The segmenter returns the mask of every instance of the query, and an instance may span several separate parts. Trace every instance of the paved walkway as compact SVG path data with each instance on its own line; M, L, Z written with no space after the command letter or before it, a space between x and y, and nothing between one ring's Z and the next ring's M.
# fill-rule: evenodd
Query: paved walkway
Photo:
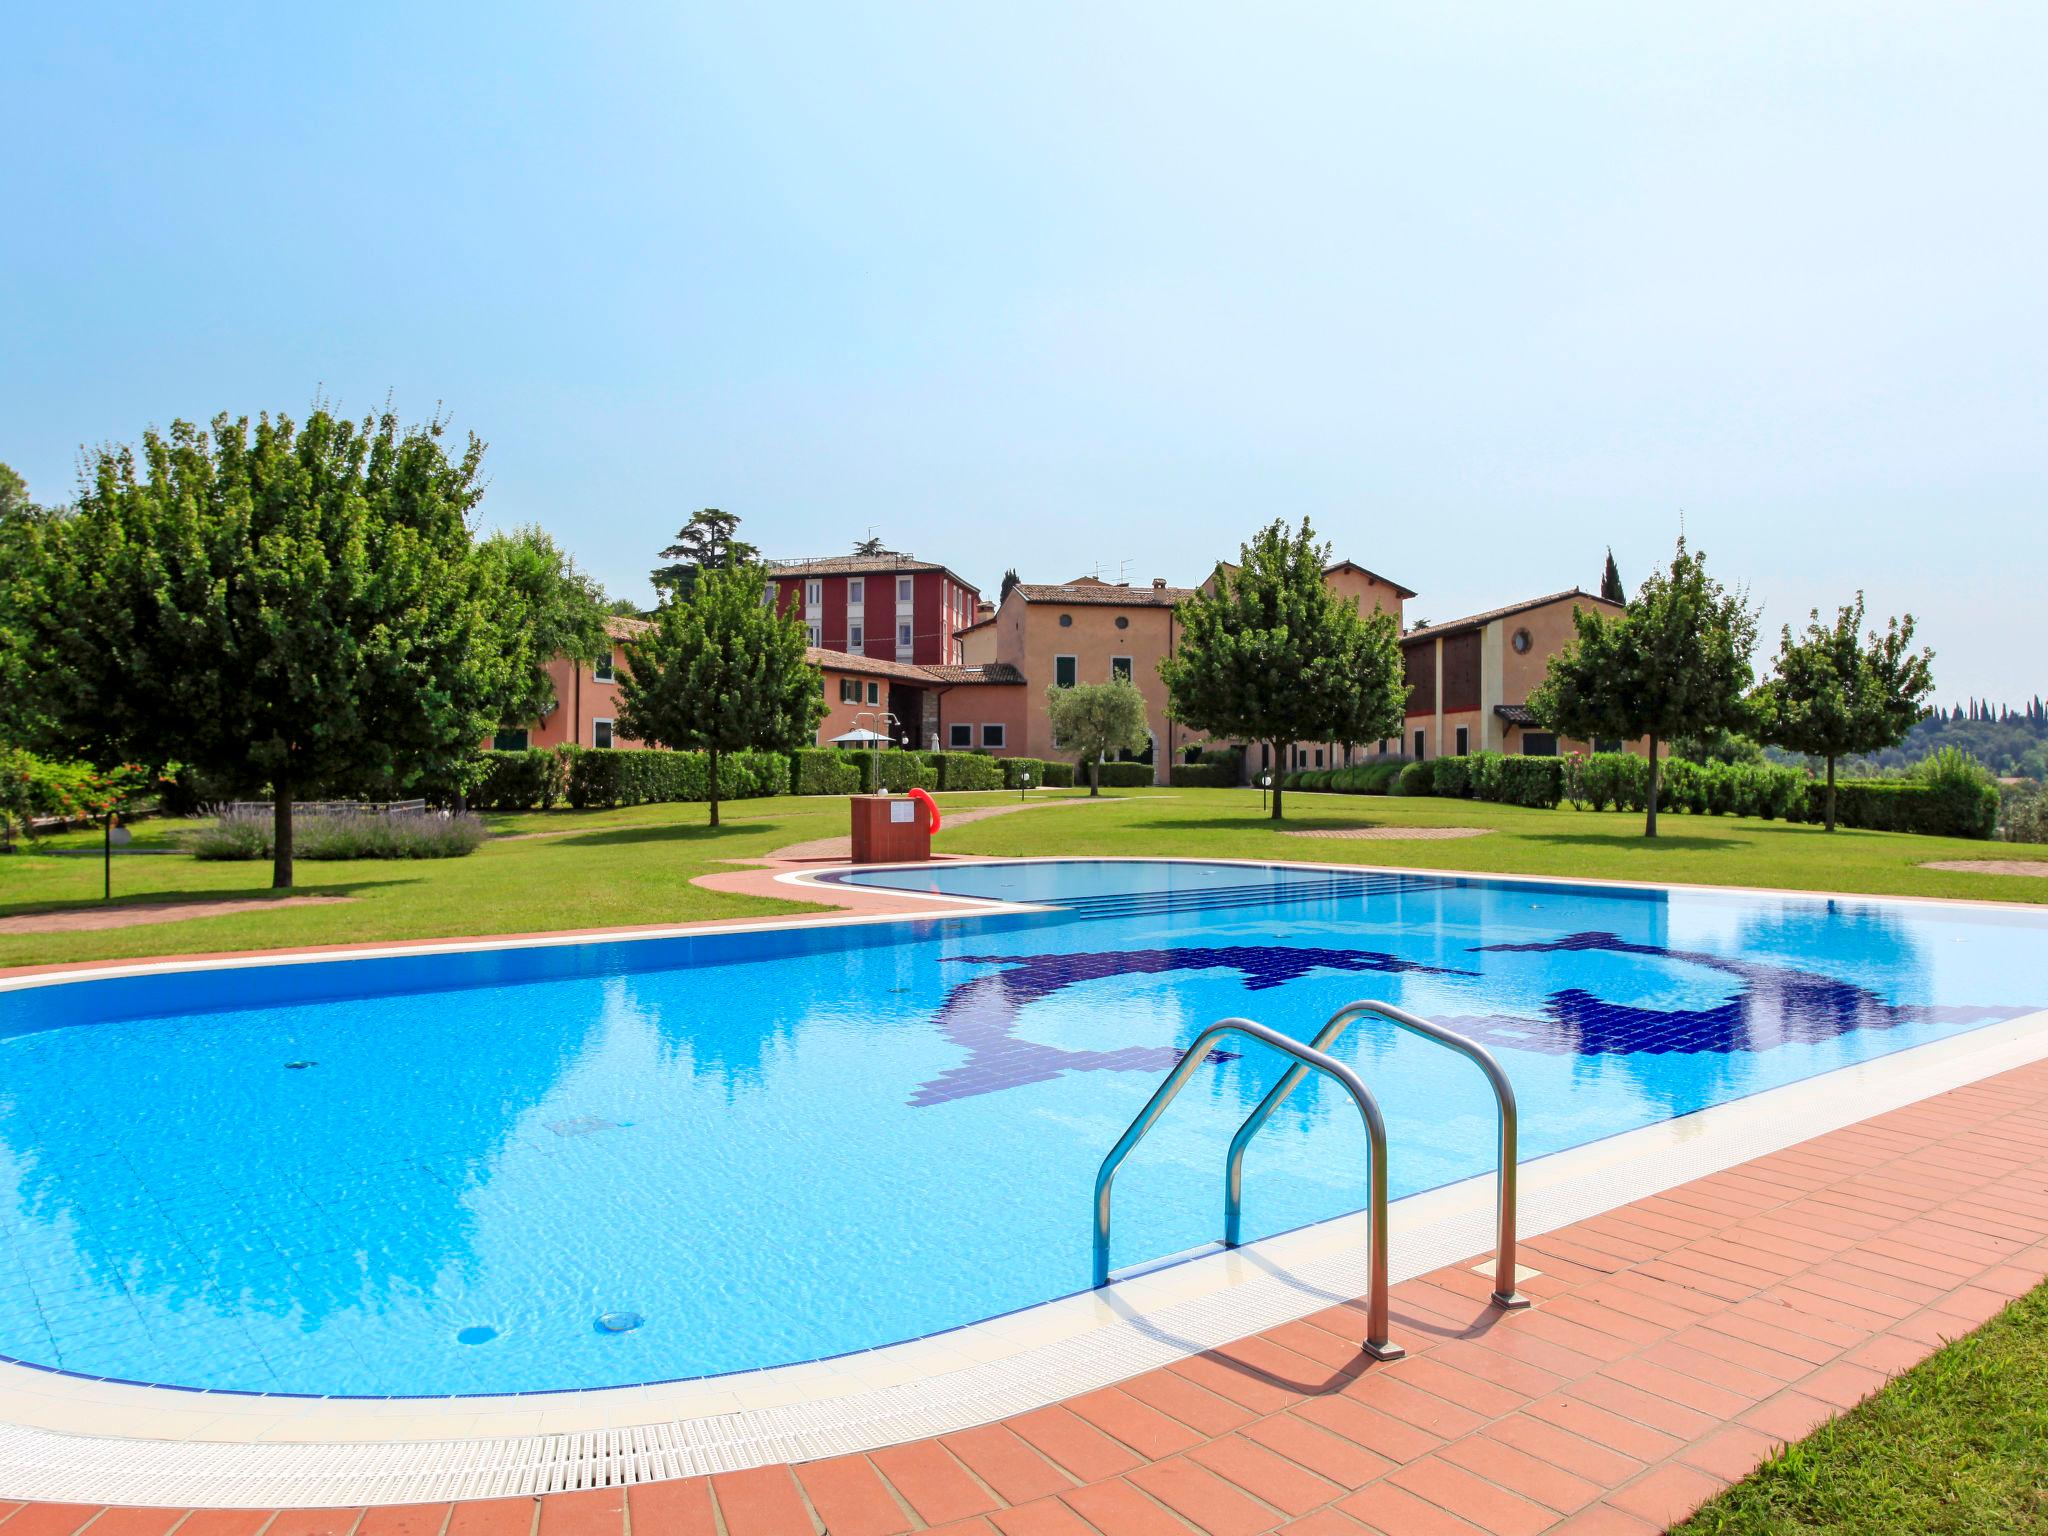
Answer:
M1360 1360L1360 1317L1343 1306L1097 1392L992 1425L861 1455L682 1481L463 1505L333 1511L195 1511L0 1504L0 1536L741 1536L896 1536L929 1528L958 1536L1358 1536L1644 1535L1684 1515L1785 1441L1802 1435L2048 1277L2048 1062L1956 1090L1526 1242L1535 1308L1504 1315L1486 1305L1487 1282L1460 1266L1394 1288L1395 1335L1411 1355L1390 1365Z

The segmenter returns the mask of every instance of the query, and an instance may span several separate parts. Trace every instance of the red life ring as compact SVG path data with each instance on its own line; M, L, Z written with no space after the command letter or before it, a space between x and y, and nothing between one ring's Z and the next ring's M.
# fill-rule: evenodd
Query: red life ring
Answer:
M914 787L907 791L908 797L921 802L927 809L930 821L929 831L934 835L940 831L942 824L941 812L930 794L921 788Z

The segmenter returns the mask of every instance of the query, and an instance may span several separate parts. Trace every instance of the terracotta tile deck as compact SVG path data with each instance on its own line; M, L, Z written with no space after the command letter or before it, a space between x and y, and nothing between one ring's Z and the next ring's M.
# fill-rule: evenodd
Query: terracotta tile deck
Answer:
M670 1483L453 1506L249 1514L0 1504L0 1536L669 1536L891 1536L928 1529L975 1536L1253 1536L1273 1530L1301 1536L1654 1533L1747 1472L1783 1440L1800 1436L2048 1277L2048 1062L2003 1074L1674 1189L1527 1242L1535 1308L1503 1315L1486 1306L1487 1282L1462 1266L1395 1287L1392 1310L1408 1359L1375 1365L1356 1354L1361 1319L1346 1306L1001 1424L859 1455Z

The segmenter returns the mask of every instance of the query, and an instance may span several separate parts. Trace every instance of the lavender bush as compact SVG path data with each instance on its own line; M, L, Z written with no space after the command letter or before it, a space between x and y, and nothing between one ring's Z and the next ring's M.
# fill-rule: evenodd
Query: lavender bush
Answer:
M295 857L308 860L333 860L461 857L473 852L486 836L482 823L474 816L433 811L387 812L328 812L307 812L294 817ZM197 834L192 843L194 857L204 860L252 860L272 858L273 825L270 810L227 810Z

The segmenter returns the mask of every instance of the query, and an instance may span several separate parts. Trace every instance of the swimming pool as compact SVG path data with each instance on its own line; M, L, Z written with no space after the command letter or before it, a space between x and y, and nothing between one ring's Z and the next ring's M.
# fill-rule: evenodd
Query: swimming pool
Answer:
M669 1380L813 1359L929 1334L1085 1288L1089 1277L1089 1197L1097 1163L1188 1040L1215 1017L1243 1013L1305 1038L1343 1002L1376 996L1465 1030L1494 1048L1521 1096L1523 1156L1536 1157L2039 1008L2041 914L1874 901L1583 887L1285 866L1059 861L850 872L845 881L1051 906L1034 912L187 971L0 991L0 1356L81 1374L230 1391L357 1396L532 1392ZM1129 1264L1207 1243L1219 1226L1221 1146L1281 1067L1249 1049L1207 1065L1119 1178L1115 1262ZM1381 1096L1396 1198L1489 1170L1494 1106L1470 1065L1411 1037L1361 1023L1339 1049ZM1257 1238L1359 1208L1362 1135L1349 1105L1311 1079L1266 1130L1247 1164L1246 1235Z

